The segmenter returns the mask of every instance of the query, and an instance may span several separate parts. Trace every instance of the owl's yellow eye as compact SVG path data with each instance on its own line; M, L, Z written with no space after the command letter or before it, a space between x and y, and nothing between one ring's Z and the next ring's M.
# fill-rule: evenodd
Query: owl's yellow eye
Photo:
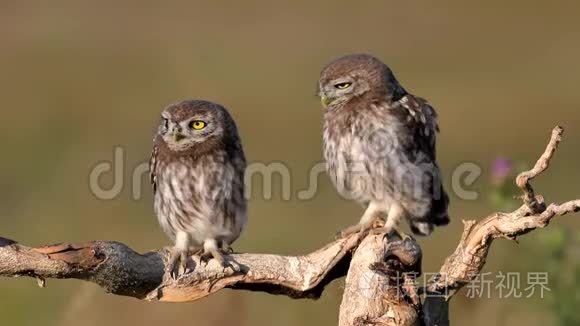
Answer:
M339 83L334 85L335 88L340 89L342 90L347 88L351 86L351 83L347 82L342 82L344 83Z
M203 121L199 120L194 120L189 123L189 127L193 129L198 130L203 129L206 125L207 124Z

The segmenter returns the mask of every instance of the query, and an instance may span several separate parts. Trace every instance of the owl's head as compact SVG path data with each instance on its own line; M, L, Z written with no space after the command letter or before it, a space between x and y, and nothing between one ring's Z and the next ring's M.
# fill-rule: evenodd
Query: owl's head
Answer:
M170 105L162 111L160 124L158 128L158 136L167 146L171 151L180 152L187 151L205 146L208 142L215 143L220 143L229 135L233 134L237 135L237 131L233 120L225 108L217 104L208 101L198 100L187 100Z
M368 96L378 97L383 96L391 96L405 91L399 84L388 66L378 59L370 55L364 54L354 54L342 57L335 60L329 64L322 70L319 81L319 94L323 106L327 107L346 103L353 99Z

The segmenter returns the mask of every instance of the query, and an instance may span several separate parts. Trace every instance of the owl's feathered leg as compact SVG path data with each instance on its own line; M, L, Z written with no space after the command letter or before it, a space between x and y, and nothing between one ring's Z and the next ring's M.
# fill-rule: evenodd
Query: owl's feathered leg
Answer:
M239 272L242 268L231 258L228 262L224 257L229 255L233 251L230 247L224 248L224 243L220 243L218 246L218 242L214 239L209 239L204 242L203 252L200 257L202 261L208 262L212 258L216 259L221 266L225 269L230 268L235 272ZM228 252L229 249L231 252Z
M370 202L367 207L365 211L358 224L353 225L346 228L339 232L339 237L346 237L355 233L360 233L364 232L373 228L376 221L380 218L380 214L381 210L377 204L373 202Z
M389 234L394 232L403 240L410 237L410 236L399 230L399 226L400 222L404 215L404 209L400 205L395 203L391 205L388 213L387 218L383 227L375 229L371 232L378 234L381 233L385 233Z
M210 256L217 260L220 264L221 266L225 268L226 267L225 260L221 252L217 242L215 239L209 239L204 241L203 248L204 248L202 256L201 256L203 260L207 260Z
M187 269L187 259L189 258L190 250L190 237L186 232L180 231L176 235L175 243L174 247L170 249L170 254L169 261L166 268L166 272L170 273L176 280L180 275L185 273Z

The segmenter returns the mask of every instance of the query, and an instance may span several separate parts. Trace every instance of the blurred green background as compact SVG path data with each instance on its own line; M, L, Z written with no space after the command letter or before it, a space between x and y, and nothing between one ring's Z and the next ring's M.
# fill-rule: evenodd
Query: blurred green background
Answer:
M580 20L580 2L574 1L413 1L253 1L171 2L149 1L5 1L0 1L0 84L1 90L0 235L30 245L96 239L119 240L142 252L170 244L157 225L147 182L143 179L145 196L137 202L131 198L130 173L137 164L147 161L160 110L167 104L186 98L205 98L228 106L238 123L248 159L252 162L284 162L292 171L293 193L306 187L309 168L321 160L321 109L315 94L319 70L330 60L351 52L369 52L388 62L406 89L430 100L438 111L442 130L438 142L438 156L449 189L452 170L463 162L476 162L484 172L473 188L481 194L474 202L451 197L452 224L423 240L424 271L434 272L454 249L462 231L461 219L480 218L497 209L491 202L490 164L498 155L532 165L547 142L553 125L566 126L565 139L548 172L533 183L551 202L578 198L580 129ZM334 282L319 301L299 301L257 293L224 291L198 302L183 304L150 303L106 294L94 285L73 280L48 280L46 289L38 289L33 279L0 279L0 318L5 325L160 325L336 325L343 281ZM579 224L577 215L555 219L549 228L521 238L521 245L499 239L494 245L485 270L489 272L550 271L550 290L544 299L467 298L464 292L453 299L451 317L454 325L506 325L516 322L527 325L574 325L561 317L576 308L559 309L561 303L580 298L578 271L569 273L578 265L577 242L564 240ZM362 211L356 204L340 199L324 175L315 199L283 201L278 191L271 200L251 199L249 226L235 246L237 251L294 254L309 252L331 240L337 230L357 221ZM96 163L112 159L115 145L126 149L125 186L117 199L106 201L96 199L88 188L89 173ZM103 182L110 185L110 174Z

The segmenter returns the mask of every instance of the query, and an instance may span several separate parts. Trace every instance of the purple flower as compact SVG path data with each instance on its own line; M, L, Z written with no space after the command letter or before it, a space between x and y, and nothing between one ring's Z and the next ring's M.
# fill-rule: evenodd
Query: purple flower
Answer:
M511 160L501 157L497 157L492 164L492 177L495 179L503 179L507 177L510 173L513 167L512 164Z

